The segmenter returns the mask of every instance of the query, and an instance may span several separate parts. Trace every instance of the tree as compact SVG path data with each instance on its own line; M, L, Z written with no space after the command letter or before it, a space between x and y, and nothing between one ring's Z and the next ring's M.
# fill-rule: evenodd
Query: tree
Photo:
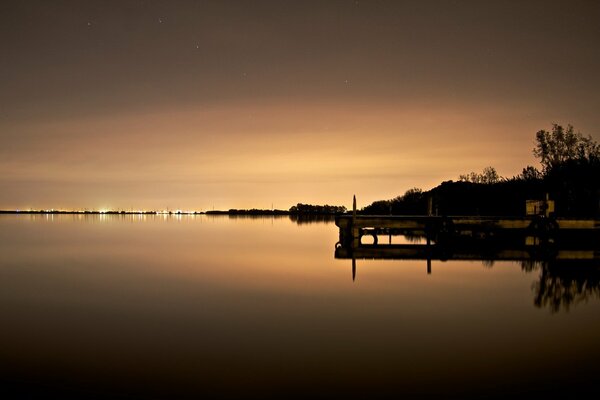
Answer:
M557 124L553 124L552 132L541 130L536 133L536 145L533 150L533 154L537 157L542 165L544 174L546 174L551 170L570 161L576 160L585 161L592 161L600 159L600 145L589 136L585 137L579 132L575 133L572 125L568 124L566 129Z
M414 187L415 188L408 189L405 193L390 200L384 200L376 201L362 209L362 213L367 214L380 214L384 215L388 214L401 215L424 215L427 211L427 198L422 189Z
M346 207L344 206L320 205L315 205L299 203L295 206L290 207L289 212L293 214L327 214L346 213Z
M553 124L552 131L548 132L544 130L538 131L536 135L536 145L533 150L533 154L538 157L543 168L543 180L547 191L556 202L555 213L560 216L583 217L600 216L599 198L600 194L600 152L600 145L589 136L584 136L580 133L575 133L572 126L568 125L566 129L557 124Z
M464 174L459 176L459 180L465 182L477 183L484 184L493 184L499 182L501 178L500 177L494 167L489 166L484 168L481 174L475 173L477 172L472 172L468 174Z
M484 168L482 173L481 176L482 183L486 184L490 184L497 183L500 179L500 177L494 167L489 166L485 168Z
M532 166L529 165L525 168L523 168L522 174L518 177L526 181L533 181L542 179L543 175L542 174L538 169Z
M406 200L420 199L422 197L423 193L422 189L415 187L412 188L407 190L404 195L399 198Z

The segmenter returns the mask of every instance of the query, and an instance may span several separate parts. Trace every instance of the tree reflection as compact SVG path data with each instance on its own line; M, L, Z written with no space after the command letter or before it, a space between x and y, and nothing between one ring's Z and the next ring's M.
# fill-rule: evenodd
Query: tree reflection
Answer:
M335 220L335 215L331 214L290 214L289 219L293 222L299 225L307 224L320 223L333 223Z
M547 307L554 313L564 310L568 311L572 305L586 302L591 299L600 299L600 264L599 260L564 261L553 260L534 263L521 263L524 271L540 270L539 279L531 286L534 293L534 303L536 307Z

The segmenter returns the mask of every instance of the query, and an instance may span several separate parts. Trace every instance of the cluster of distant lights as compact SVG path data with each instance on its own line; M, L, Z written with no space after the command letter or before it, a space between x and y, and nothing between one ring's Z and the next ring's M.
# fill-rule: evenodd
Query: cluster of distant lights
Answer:
M200 211L184 210L131 210L127 211L123 210L112 210L108 209L92 210L75 210L53 209L42 209L38 210L30 209L26 210L16 209L17 213L21 212L26 213L60 213L83 214L145 214L168 215L187 215L202 214L205 213Z

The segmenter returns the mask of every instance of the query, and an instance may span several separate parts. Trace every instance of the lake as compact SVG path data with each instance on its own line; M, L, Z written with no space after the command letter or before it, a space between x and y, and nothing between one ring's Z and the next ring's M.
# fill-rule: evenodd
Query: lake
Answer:
M423 260L356 260L356 280L352 279L351 261L333 258L339 231L332 222L297 223L286 217L251 218L222 216L114 215L0 215L0 355L1 391L21 397L45 398L50 394L78 398L197 398L202 396L230 398L351 397L357 398L398 397L504 398L508 395L575 395L597 390L600 371L600 306L597 277L559 280L565 285L543 296L542 267L515 262L433 261L430 275Z

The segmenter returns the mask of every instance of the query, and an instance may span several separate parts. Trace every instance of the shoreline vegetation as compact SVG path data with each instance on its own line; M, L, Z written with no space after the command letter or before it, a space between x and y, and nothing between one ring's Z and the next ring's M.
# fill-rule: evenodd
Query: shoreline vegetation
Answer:
M570 124L565 129L561 125L553 124L551 133L542 129L536 133L533 155L539 159L542 169L540 170L533 166L526 166L519 175L510 178L500 177L492 166L484 168L481 173L473 172L459 176L458 181L446 181L427 191L416 188L409 189L405 194L389 200L378 200L356 212L360 214L373 215L443 215L486 216L523 216L527 214L526 202L533 200L542 201L551 200L555 202L554 210L549 216L590 219L600 217L600 145L589 136L576 133Z

